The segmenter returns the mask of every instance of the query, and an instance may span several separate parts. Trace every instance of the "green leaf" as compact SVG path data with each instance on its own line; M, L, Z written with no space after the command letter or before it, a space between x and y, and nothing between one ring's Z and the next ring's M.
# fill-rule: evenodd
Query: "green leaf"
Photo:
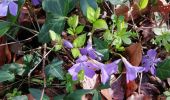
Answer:
M14 74L9 73L8 71L4 71L0 70L0 82L9 81L13 80L15 78Z
M31 62L33 58L33 55L30 54L24 55L23 59L24 63L24 64L29 65Z
M93 90L88 90L82 89L84 90L77 90L72 93L71 93L63 98L65 99L63 100L81 100L83 95L84 95L91 92Z
M60 45L56 44L54 48L54 51L58 51L62 49L63 45Z
M74 30L71 28L67 28L67 33L71 35L74 35Z
M16 74L21 76L21 74L22 76L25 71L24 67L26 67L24 65L16 63L12 63L10 64L6 64L2 66L2 70L11 72L12 73Z
M97 9L98 6L95 0L80 0L80 7L82 11L84 16L87 16L87 9L89 6L93 8L93 9Z
M65 95L58 95L56 96L55 96L53 100L65 100L63 99Z
M26 95L22 95L20 96L16 96L11 99L13 100L28 100L28 97Z
M43 0L42 5L43 8L46 12L46 20L40 31L40 33L38 35L39 42L45 43L50 42L50 38L49 33L48 35L49 30L53 30L55 33L59 33L59 34L63 31L65 23L65 19L67 15L75 5L77 3L73 4L74 1L75 3L75 0Z
M113 34L109 31L111 30L106 30L103 35L104 40L112 41L113 39Z
M77 48L73 48L72 47L71 52L74 58L76 58L81 55L79 49Z
M149 0L140 0L138 5L139 5L140 10L145 9L147 7Z
M95 47L97 51L104 55L103 59L106 60L110 59L109 58L109 56L108 43L105 41L103 41L99 39L94 37L93 39L94 43L93 41Z
M78 16L76 15L69 17L67 21L68 25L71 27L75 29L77 27L79 20Z
M88 6L87 11L87 19L90 23L94 23L96 21L95 14L95 12L96 14L95 9L91 8L93 7Z
M108 29L108 26L105 20L101 19L96 20L93 24L93 28L103 30L104 29Z
M50 75L55 77L61 80L64 80L64 73L62 67L63 61L61 61L54 59L51 64L50 64L46 66L45 71L46 75L49 76Z
M10 28L10 23L9 22L1 21L0 22L0 36L2 36L7 33L7 32Z
M95 13L94 18L97 20L100 16L100 11L101 11L99 7L98 7Z
M73 44L75 48L79 48L83 46L86 40L86 34L83 34L79 36L73 41Z
M126 44L131 44L131 39L127 37L123 37L125 38L122 38L122 41Z
M170 77L170 69L169 71L170 67L169 64L170 66L170 59L167 59L157 65L157 69L156 76L163 80Z
M111 4L116 5L118 5L123 4L129 0L108 0Z
M93 100L102 100L102 98L100 94L97 90L95 90L93 91L94 95L93 96Z
M41 90L32 88L29 88L29 91L31 94L35 99L36 100L40 100L42 92ZM43 100L50 100L48 96L45 94L44 93Z
M56 41L58 43L56 44L61 44L62 40L61 42L61 38L60 34L58 34L51 30L49 30L50 36L52 40L52 41Z
M50 37L52 41L56 41L57 36L55 32L51 30L49 30Z
M81 25L77 27L75 31L77 33L75 34L80 34L82 31L83 33L84 25Z
M78 73L78 76L77 76L80 81L83 81L84 79L84 70L80 70Z

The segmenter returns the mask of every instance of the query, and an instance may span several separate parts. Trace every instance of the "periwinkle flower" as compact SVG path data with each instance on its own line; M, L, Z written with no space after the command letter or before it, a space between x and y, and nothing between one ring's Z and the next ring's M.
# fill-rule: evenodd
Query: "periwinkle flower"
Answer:
M137 73L142 72L146 69L144 67L134 66L129 63L126 58L122 57L122 60L126 68L126 79L127 83L130 81L132 81L137 78Z
M68 48L70 49L74 47L73 46L72 43L67 40L64 39L63 41L63 45Z
M84 70L85 75L90 78L91 78L95 75L95 71L97 70L101 70L101 81L104 85L106 83L109 78L109 74L110 75L117 72L118 68L118 67L117 63L118 64L120 60L117 60L109 64L104 64L100 62L98 62L98 61L91 58L87 59L89 58L85 55L82 56L78 59L76 60L76 64L73 65L68 71L72 76L73 80L77 80L77 76L79 72L79 71Z
M0 3L0 16L6 16L8 11L8 7L9 9L9 11L11 15L16 16L17 14L18 8L18 4L17 4L14 2L19 0L1 0Z
M91 78L95 75L95 71L91 68L90 67L95 67L97 67L92 65L94 64L91 64L88 62L88 60L87 56L83 55L85 56L82 56L78 59L76 60L76 64L73 65L68 71L72 76L73 80L77 80L77 76L79 71L82 70L84 70L85 75L90 78ZM89 64L90 66L89 68Z
M98 59L96 58L100 59L101 59L101 58L103 55L95 50L94 48L93 50L92 43L90 42L88 42L86 47L85 48L81 48L80 51L81 54L83 55L87 55L92 58L94 59Z
M32 4L35 6L39 5L41 2L41 0L32 0Z
M98 62L96 62L96 64L99 68L101 71L101 81L104 85L108 80L110 75L117 72L118 70L118 63L120 62L120 58L119 60L117 60L109 64L105 64Z
M146 72L150 71L153 76L154 74L155 76L156 72L155 66L157 65L157 63L161 61L160 58L156 58L157 53L155 49L151 49L147 51L147 55L143 56L142 62L142 66L145 67L145 72Z

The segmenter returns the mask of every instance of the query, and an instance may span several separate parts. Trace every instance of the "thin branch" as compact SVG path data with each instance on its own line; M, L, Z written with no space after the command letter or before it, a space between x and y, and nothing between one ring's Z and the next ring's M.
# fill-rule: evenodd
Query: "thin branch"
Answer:
M43 90L41 94L41 96L40 100L43 100L44 93L46 86L46 79L45 70L45 66L46 56L43 60L42 70L43 80L44 85ZM43 56L47 55L46 54L46 49L47 51L46 47L47 49L47 44L45 42L44 47Z
M54 47L49 51L42 57L41 61L37 63L34 67L34 68L29 71L28 76L30 79L31 74L38 66L43 60L43 59L47 58L45 57L49 55L48 54L52 51Z
M143 74L142 72L140 75L140 80L138 90L139 95L141 91L140 92L142 80Z
M37 34L33 35L33 36L28 38L24 40L13 42L6 43L4 44L0 44L0 48L2 46L14 44L18 43L25 42L29 40L30 40L38 35L39 34Z

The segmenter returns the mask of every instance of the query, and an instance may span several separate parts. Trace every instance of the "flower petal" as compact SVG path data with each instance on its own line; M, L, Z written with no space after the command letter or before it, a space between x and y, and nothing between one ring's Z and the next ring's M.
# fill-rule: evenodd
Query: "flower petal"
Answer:
M78 64L74 64L68 71L72 76L73 81L74 80L77 80L77 74L76 69L81 66L80 65L78 62Z
M147 54L149 57L154 59L155 58L157 53L155 49L151 49L147 51Z
M120 61L120 59L117 60L109 64L108 65L107 63L105 68L108 74L109 75L110 75L117 72L118 70L118 65L117 65Z
M72 45L70 41L69 43L69 41L64 39L63 41L63 45L66 47L71 49L72 47L73 49L73 45Z
M101 75L102 73L101 78L101 82L104 84L108 81L109 77L105 69L103 68L105 67L101 67Z
M76 60L76 63L85 62L89 59L86 57L88 56L84 55L80 57Z
M4 2L0 3L0 16L6 16L7 15L8 7L8 3L7 2Z
M86 66L84 68L85 74L87 77L92 78L93 78L94 74L95 76L95 71Z
M9 10L11 15L16 16L17 14L18 8L18 4L17 4L14 2L10 2L9 5Z
M32 4L35 6L40 4L40 0L32 0Z

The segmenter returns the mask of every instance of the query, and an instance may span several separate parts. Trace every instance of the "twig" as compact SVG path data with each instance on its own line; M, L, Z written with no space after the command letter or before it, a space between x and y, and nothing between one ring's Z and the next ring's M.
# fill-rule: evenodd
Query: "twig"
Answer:
M140 78L140 80L138 90L139 95L141 91L140 92L141 86L142 81L143 73L141 73Z
M45 65L46 57L43 59L42 72L44 84L43 91L42 91L40 100L43 100L44 93L46 86L46 80L45 69ZM47 44L45 42L44 47L43 56L47 55L46 54L46 49L47 51L46 47L47 49Z
M31 75L31 74L36 68L43 60L43 59L47 58L45 57L49 55L48 54L52 51L54 47L49 51L42 57L41 61L36 64L33 69L32 68L28 74L29 79Z
M39 34L37 34L33 35L33 36L28 38L24 40L13 42L6 43L4 44L0 44L0 48L2 46L13 44L24 42L30 40L38 35Z

